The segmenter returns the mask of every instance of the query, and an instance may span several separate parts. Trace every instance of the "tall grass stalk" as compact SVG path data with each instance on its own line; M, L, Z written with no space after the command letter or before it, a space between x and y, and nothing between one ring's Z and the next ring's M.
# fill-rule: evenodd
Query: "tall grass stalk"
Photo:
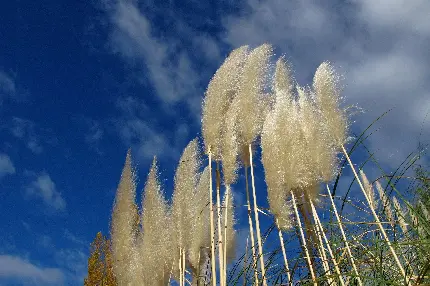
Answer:
M349 156L344 146L342 144L341 146L342 150L348 162L351 169L352 170L357 181L369 206L373 216L381 232L386 243L389 248L402 275L405 281L406 281L406 275L403 267L387 235L385 230L382 225L377 214L376 213L368 196L356 171L354 166L351 161Z
M353 255L352 255L347 238L345 234L341 219L339 215L335 204L333 199L329 188L327 184L326 186L327 192L328 192L328 196L330 199L331 204L340 230L345 247L346 248L349 260L352 266L357 279L358 284L361 286L363 285L356 266Z
M248 221L250 234L251 244L251 249L253 262L254 268L253 266L254 274L254 278L256 285L259 285L258 271L257 266L257 259L255 246L255 242L253 224L251 215L252 209L251 211L251 206L249 190L248 174L247 170L248 170L247 166L244 167L245 174L245 178L247 203L247 207Z
M221 208L220 187L220 178L219 163L217 160L216 179L216 185L217 207L217 220L218 242L218 258L219 264L220 282L220 286L224 286L224 267L223 258L224 254L223 247L223 238L221 224Z
M335 268L336 274L338 275L341 286L345 285L337 262L332 250L329 242L325 233L314 205L312 201L310 201L311 206L315 222L316 222L317 227L323 238L330 256L333 264Z
M208 150L208 162L210 178L209 187L209 197L210 217L210 221L211 243L211 267L212 273L211 277L213 286L217 286L216 268L215 251L215 246L214 239L215 241L214 219L213 204L212 193L213 195L212 184L212 162L211 158L212 158L211 148L209 145Z
M279 226L279 221L276 217L276 225L278 230L278 234L281 246L283 256L284 264L286 272L287 278L287 284L290 285L291 278L289 266L285 248L284 241L282 233L282 231Z
M265 265L264 264L264 260L262 244L260 229L259 216L257 207L257 203L255 183L253 164L252 152L252 148L251 144L248 145L249 149L249 159L251 171L251 179L253 195L254 213L256 226L259 255L260 265L262 274L263 286L267 286Z
M227 269L227 238L228 218L228 204L230 192L230 185L226 185L225 197L224 210L224 214L223 212L224 218L224 248L223 259L224 263L223 268L224 272L223 276L224 280L224 285L226 285Z
M314 268L312 264L307 246L306 241L301 223L301 222L298 211L295 196L293 190L290 191L293 204L293 206L297 222L298 227L299 229L302 246L305 252L306 261L307 261L309 267L309 271L314 285L317 286L316 277L314 272Z

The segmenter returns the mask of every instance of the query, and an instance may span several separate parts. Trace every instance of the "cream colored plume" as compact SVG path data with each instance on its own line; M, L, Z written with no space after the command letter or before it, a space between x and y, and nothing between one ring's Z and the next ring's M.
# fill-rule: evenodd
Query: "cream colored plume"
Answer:
M373 188L372 183L371 185L366 175L362 169L359 170L360 174L364 188L371 204L373 208L377 208L374 191Z
M158 177L158 168L155 156L149 173L147 179L142 197L142 225L143 231L140 245L144 270L145 285L165 285L166 279L169 275L170 270L171 252L169 248L171 230L168 210L168 206L161 188Z
M291 100L292 91L294 86L292 82L291 72L291 68L286 61L284 55L277 60L276 65L274 79L272 88L277 98L282 97L286 97Z
M252 143L260 134L264 120L265 100L264 95L264 89L268 79L268 73L270 65L269 61L273 53L272 45L264 44L251 51L244 66L239 91L237 95L239 109L237 121L237 129L240 134L240 142L246 146Z
M236 97L233 101L228 110L225 117L225 131L224 135L222 139L221 152L222 163L224 179L224 184L232 184L236 181L237 177L239 147L237 132L237 121L239 109L239 102Z
M191 231L192 220L194 215L193 210L193 203L192 199L197 185L199 173L198 172L201 162L198 149L198 142L196 138L187 145L182 154L175 174L174 181L175 184L174 189L172 207L172 214L174 238L172 242L175 246L172 255L174 256L173 261L179 261L179 248L186 252L189 248L191 239ZM175 263L174 276L175 278L179 272Z
M224 117L229 105L239 89L239 83L242 73L244 64L247 58L248 52L248 46L243 46L234 50L233 50L212 78L207 88L202 108L202 134L207 153L210 145L214 161L215 160L220 160L222 140L224 129Z
M325 131L327 136L330 138L334 146L338 147L346 143L347 137L347 128L348 126L347 117L344 111L340 109L340 94L341 90L339 82L340 77L335 72L333 67L327 62L323 62L317 69L313 81L313 85L316 95L316 100L322 115L322 117L327 127Z
M138 264L139 262L132 259L136 251L135 245L135 241L133 233L135 229L135 206L136 184L135 172L132 166L131 151L128 150L125 163L117 190L112 215L111 228L112 250L113 258L115 262L113 268L115 275L119 285L128 285L129 283L133 283L133 274L129 271L134 268L138 273L142 270Z
M189 206L194 214L191 225L190 234L190 246L188 254L190 264L194 269L198 270L202 263L205 262L209 252L211 238L209 221L210 215L210 207L207 195L208 192L210 175L208 166L206 167L200 177L196 190L192 199L191 198L192 204Z

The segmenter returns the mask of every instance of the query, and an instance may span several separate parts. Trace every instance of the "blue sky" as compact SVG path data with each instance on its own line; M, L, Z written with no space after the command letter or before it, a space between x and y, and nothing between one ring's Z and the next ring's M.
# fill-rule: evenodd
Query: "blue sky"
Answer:
M85 273L89 245L98 230L107 233L114 196L127 149L131 146L140 179L139 193L145 179L153 155L158 155L167 194L171 193L173 173L181 152L188 142L200 133L200 109L203 93L213 73L232 49L248 43L253 47L266 42L273 44L277 55L285 54L294 67L296 80L302 85L310 84L315 69L324 60L330 60L345 77L345 105L354 104L364 109L364 113L354 116L354 131L359 131L388 109L395 108L377 126L367 144L389 171L417 147L419 141L428 142L430 122L427 117L430 106L430 24L428 20L430 4L427 0L372 0L325 1L323 5L311 0L222 1L212 4L201 1L126 1L122 0L64 1L52 0L34 1L22 0L2 2L0 12L0 210L0 285L80 285ZM237 201L243 203L243 194L237 193ZM259 175L260 185L264 187L264 177Z

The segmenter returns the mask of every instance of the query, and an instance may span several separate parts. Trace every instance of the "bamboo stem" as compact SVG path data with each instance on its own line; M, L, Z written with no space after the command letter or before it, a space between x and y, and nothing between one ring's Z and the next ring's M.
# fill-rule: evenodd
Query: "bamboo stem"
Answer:
M219 162L217 162L216 176L217 206L217 213L218 245L219 269L220 277L220 286L224 286L224 278L223 259L223 241L221 225L221 213L220 192L220 179L219 166Z
M279 223L277 217L276 220L276 225L278 229L278 233L280 241L282 251L283 255L284 263L287 275L287 284L290 285L291 281L291 279L289 267L287 258L286 253L283 237L281 229L279 227Z
M265 267L263 253L261 236L260 229L259 219L257 207L257 200L256 196L255 183L253 167L252 148L251 144L248 145L249 149L249 154L251 171L252 187L253 193L254 213L256 225L257 238L259 254L261 271L262 271L263 286L267 286L267 283L265 273Z
M389 239L375 211L368 196L356 171L354 166L353 165L347 152L343 145L341 145L342 150L346 157L350 166L359 185L364 195L377 224L383 236L383 237L389 248L401 273L405 280L406 282L406 275L402 265Z
M350 262L352 266L358 282L360 286L362 286L362 282L359 276L359 274L356 266L354 260L353 256L350 249L349 244L344 231L341 220L337 211L337 209L334 203L334 201L331 195L330 189L329 188L326 184L326 188L336 217L337 223L338 221L339 228L341 232L342 238L345 244L345 247L347 251Z
M213 286L217 286L216 271L215 250L215 246L214 242L215 238L214 221L214 218L212 193L213 193L212 188L212 166L211 161L212 155L209 146L208 156L209 162L210 184L209 192L210 216L210 220L211 242L211 262L212 276L211 274L212 280L212 284Z
M314 285L317 286L316 278L314 273L313 266L311 262L308 250L306 244L306 242L301 224L301 223L297 208L295 196L293 190L290 191L292 198L293 206L295 213L297 222L299 229L302 242L302 245L304 249L306 258L309 268L309 269L313 282Z
M324 241L327 247L327 249L332 260L333 264L335 268L336 273L339 277L339 278L341 285L345 285L339 269L338 264L335 258L331 248L328 240L324 231L318 215L316 211L315 207L312 201L310 201L311 206L314 218L320 233L322 234Z
M258 273L257 268L257 260L255 248L255 240L254 235L253 224L251 214L252 210L251 209L251 204L250 199L249 188L248 175L247 168L246 165L244 169L245 171L246 191L247 200L248 220L250 232L251 243L251 247L253 262L254 268L253 266L254 272L254 281L256 285L259 285Z

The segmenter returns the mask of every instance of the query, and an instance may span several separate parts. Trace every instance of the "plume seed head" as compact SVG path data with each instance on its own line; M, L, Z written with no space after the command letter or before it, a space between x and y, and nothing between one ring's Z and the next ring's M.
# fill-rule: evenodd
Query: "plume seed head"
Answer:
M273 53L272 45L264 44L251 51L244 66L239 91L237 95L239 103L238 124L238 131L240 132L241 142L245 145L251 144L260 134L264 119L264 112L265 108L263 95L265 85L268 79L268 73L270 66L269 61Z
M373 188L372 183L371 185L366 175L362 169L361 168L359 172L363 183L363 186L369 199L371 204L374 209L377 207Z
M129 271L132 263L130 257L134 250L134 237L136 208L135 204L136 186L136 180L135 171L132 166L131 150L129 148L117 190L112 215L111 228L112 250L113 258L116 262L113 269L119 283L129 283L131 278Z
M225 121L225 131L224 135L222 139L221 152L222 163L224 179L225 184L233 184L237 179L238 159L239 149L239 145L237 133L237 121L239 109L239 101L235 98L229 108L226 114Z
M193 201L192 210L194 214L192 218L192 222L190 231L191 235L191 240L188 255L189 261L193 268L198 269L199 265L199 253L201 261L208 255L207 250L210 246L211 239L210 230L210 207L207 195L209 187L210 177L209 168L207 165L200 176L196 191L192 200Z
M178 247L185 247L187 242L189 241L188 232L185 230L190 230L190 223L192 214L188 211L192 205L192 201L190 200L193 196L198 181L199 171L198 173L201 163L201 159L199 155L197 139L193 139L184 150L181 157L175 174L174 183L175 183L173 197L173 219L175 222L176 228L176 232L178 239Z
M408 231L406 223L404 218L405 216L405 214L402 208L400 203L394 195L393 198L392 198L395 211L396 211L397 219L401 228L403 233L406 234Z
M276 64L274 80L273 85L273 89L275 93L276 97L286 97L290 99L291 101L292 97L293 86L291 75L291 68L288 64L285 59L284 55L277 60Z
M202 108L202 135L204 142L206 152L208 152L210 146L214 160L220 160L221 152L221 140L223 133L224 117L229 105L234 97L238 93L240 79L243 71L243 67L248 55L248 46L243 46L232 51L221 66L216 72L212 78L207 88Z
M347 139L347 132L348 126L347 117L344 111L340 109L340 101L341 99L340 94L341 90L340 83L340 76L335 71L332 65L328 62L324 62L317 68L313 82L313 87L316 93L316 97L323 119L327 126L327 134L331 139L334 145L338 147L344 144Z

